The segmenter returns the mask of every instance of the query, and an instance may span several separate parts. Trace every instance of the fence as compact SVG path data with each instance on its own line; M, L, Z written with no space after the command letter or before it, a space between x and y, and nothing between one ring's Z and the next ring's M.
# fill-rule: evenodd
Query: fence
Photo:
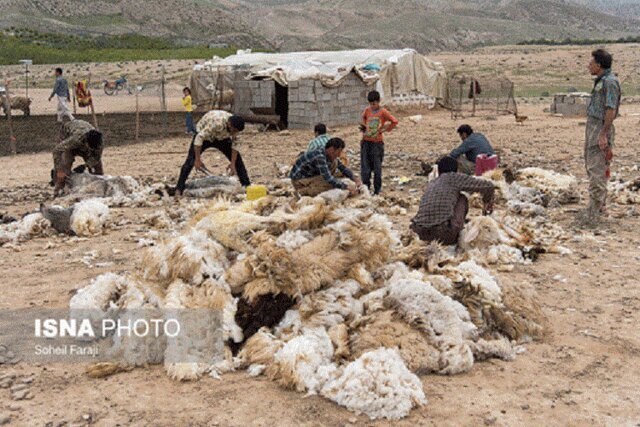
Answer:
M69 83L71 99L69 107L74 117L90 122L102 132L106 145L123 145L150 138L161 138L184 135L186 131L184 110L181 101L183 87L188 80L190 69L169 63L166 68L163 63L151 68L147 62L137 66L140 72L126 75L124 71L136 67L136 63L69 66L70 70L63 75ZM34 66L27 75L22 67L5 67L0 71L4 76L0 86L0 100L3 116L0 120L0 155L52 150L60 140L60 125L57 120L57 98L48 101L54 84L53 66ZM91 101L84 107L82 96L77 96L75 88L78 82L85 82L91 94ZM198 119L201 113L194 113L194 120Z
M481 76L452 73L447 79L446 97L444 106L450 109L454 117L474 116L478 114L489 115L512 114L517 113L517 107L514 96L514 83L502 76Z

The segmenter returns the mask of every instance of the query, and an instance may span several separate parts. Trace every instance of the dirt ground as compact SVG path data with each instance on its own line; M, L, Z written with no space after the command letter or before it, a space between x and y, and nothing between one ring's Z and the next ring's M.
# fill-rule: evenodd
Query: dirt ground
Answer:
M640 425L640 335L637 328L640 317L640 219L637 209L612 204L607 225L597 232L584 232L570 227L579 204L554 209L550 219L564 226L571 238L563 244L574 252L569 256L544 255L536 262L507 273L496 273L501 280L534 287L549 320L550 334L544 341L526 344L526 351L511 362L492 360L475 365L469 373L456 376L425 376L421 378L429 404L414 410L397 425ZM288 426L389 425L354 414L322 398L286 391L264 378L251 378L244 372L224 375L221 380L208 378L192 383L171 382L160 367L143 368L98 380L87 378L81 365L38 365L23 363L0 366L0 378L9 373L28 383L33 399L13 401L8 389L0 388L0 420L8 417L14 425L139 425ZM407 214L392 218L399 228L405 227L415 212L426 178L417 176L419 159L431 160L458 144L455 128L465 121L490 138L506 163L517 167L532 165L575 174L586 197L586 176L581 158L585 120L554 117L542 112L546 104L524 106L522 112L530 117L523 125L516 125L512 116L452 120L447 111L428 111L417 125L403 118L398 129L387 136L383 191L413 203ZM127 220L122 226L90 239L37 238L21 245L18 251L0 247L1 291L0 309L38 307L66 307L74 290L102 272L132 270L140 254L134 237L145 233L139 218L157 209L113 208L113 221ZM107 174L128 175L147 181L175 181L189 141L187 137L107 148L103 157ZM47 183L51 160L49 153L0 158L0 210L17 216L33 210L51 193ZM275 163L289 164L311 137L310 132L294 131L263 133L248 129L242 137L247 143L242 153L253 181L269 185L275 181ZM625 106L617 123L616 169L640 164L636 144L640 118L640 105ZM355 126L331 130L346 139L350 160L357 166L357 130ZM219 174L227 165L218 152L205 152L205 164ZM86 266L81 259L90 251L96 251L96 258ZM404 175L413 179L403 187L393 179ZM173 210L173 200L164 208Z

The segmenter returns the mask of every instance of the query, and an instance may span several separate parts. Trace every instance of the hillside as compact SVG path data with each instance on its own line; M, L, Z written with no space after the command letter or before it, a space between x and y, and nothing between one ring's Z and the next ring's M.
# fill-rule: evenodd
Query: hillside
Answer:
M137 34L166 37L185 43L219 41L242 47L259 47L282 50L412 46L424 51L464 48L488 44L502 44L541 38L559 39L570 38L618 37L638 34L640 20L626 16L615 16L597 0L578 0L600 10L596 10L572 2L560 0L480 0L467 1L419 0L269 0L258 2L239 0L166 0L161 2L146 0L3 0L0 4L0 28L32 28L40 31L65 32L88 35L95 34Z

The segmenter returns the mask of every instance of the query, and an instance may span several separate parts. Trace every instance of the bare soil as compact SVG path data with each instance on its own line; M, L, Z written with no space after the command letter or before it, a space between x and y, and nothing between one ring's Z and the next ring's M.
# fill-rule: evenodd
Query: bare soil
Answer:
M526 351L511 362L493 360L475 365L471 372L456 376L422 376L429 405L415 410L397 425L639 425L640 419L640 336L637 327L640 317L640 216L630 207L612 205L606 226L592 233L571 228L577 205L554 208L550 219L564 226L571 237L565 244L574 252L570 256L544 255L536 262L507 273L496 273L501 280L534 287L550 323L550 334L544 341L526 344ZM140 368L100 380L89 379L80 365L37 365L23 363L0 366L0 375L16 374L19 380L31 377L31 400L12 400L9 390L0 388L0 417L10 417L14 425L184 425L257 426L386 425L352 413L324 399L286 391L264 378L251 378L244 372L225 375L220 381L208 378L190 384L169 381L161 367ZM459 144L454 129L465 121L488 136L505 161L514 166L539 166L578 176L585 197L586 184L582 158L585 119L557 118L543 112L546 104L524 106L521 112L530 118L521 126L510 116L452 120L447 111L429 111L417 125L403 118L398 129L387 136L384 170L384 192L412 204L407 215L392 217L398 228L406 227L415 210L426 180L418 176L420 159L431 160ZM139 218L155 209L113 208L111 218L131 220L128 225L87 240L73 241L59 237L38 238L22 244L17 251L0 247L1 294L0 308L66 307L74 290L102 272L133 270L140 254L133 237L146 231ZM190 141L187 136L135 145L107 147L103 158L107 174L130 175L145 181L175 181ZM47 185L51 163L49 152L0 158L0 209L16 216L35 209L51 192ZM311 137L310 132L296 131L261 133L249 128L242 137L247 143L242 153L253 181L269 185L275 181L275 163L289 164ZM625 106L617 123L617 143L614 170L639 164L636 143L640 117L639 106ZM356 126L331 130L346 139L351 161L357 167L358 143ZM222 173L228 163L215 151L204 153L205 164L216 173ZM98 251L91 268L80 260L88 251ZM393 179L403 175L413 179L402 187ZM95 267L100 262L113 262L111 267Z

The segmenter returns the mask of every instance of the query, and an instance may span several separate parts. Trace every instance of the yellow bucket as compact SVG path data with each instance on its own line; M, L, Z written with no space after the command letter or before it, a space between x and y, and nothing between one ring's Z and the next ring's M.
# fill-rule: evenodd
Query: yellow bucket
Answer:
M267 187L263 185L251 185L246 188L247 200L253 201L251 200L256 200L267 195Z

